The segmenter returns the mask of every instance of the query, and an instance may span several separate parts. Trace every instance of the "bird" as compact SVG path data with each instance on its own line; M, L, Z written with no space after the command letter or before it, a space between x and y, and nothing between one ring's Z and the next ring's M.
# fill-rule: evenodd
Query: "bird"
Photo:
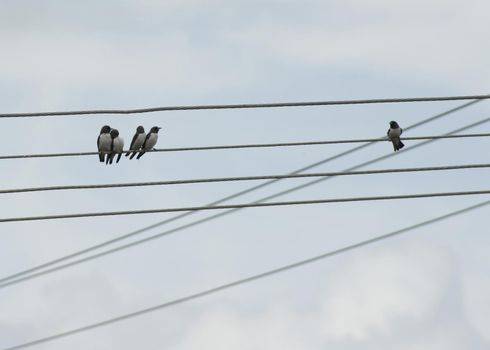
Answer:
M146 136L145 131L143 126L138 126L136 130L136 132L132 140L129 150L125 155L127 158L131 153L130 159L134 159L133 158L137 153L137 152L142 146L146 138Z
M106 163L112 164L114 158L117 153L118 156L116 162L117 163L118 163L122 155L123 148L124 146L124 142L123 138L119 136L119 131L116 129L112 129L110 132L111 140L112 138L111 145L111 150L110 154L107 158Z
M112 140L110 134L111 129L109 125L104 125L101 129L100 133L97 139L97 145L99 153L99 160L103 163L105 159L106 154L109 154L111 150L111 146Z
M390 127L387 133L387 135L390 140L393 144L394 152L398 151L404 147L404 145L401 140L400 137L403 131L402 129L396 121L390 121Z
M156 145L158 138L158 133L160 129L163 129L160 127L154 126L146 136L145 140L141 148L141 150L136 159L140 159L145 153L145 152L149 150L153 150L155 145Z

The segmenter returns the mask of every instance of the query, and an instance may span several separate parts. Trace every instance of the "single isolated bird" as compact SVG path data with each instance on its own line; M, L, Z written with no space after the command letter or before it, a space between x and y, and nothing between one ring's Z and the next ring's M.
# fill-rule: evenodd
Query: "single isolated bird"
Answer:
M155 146L158 140L158 133L161 128L161 127L154 126L146 136L145 140L141 148L141 150L137 157L137 159L139 159L144 155L146 151L150 150L154 150L154 146Z
M400 137L403 131L396 121L392 121L389 123L390 127L387 133L387 135L390 140L393 144L394 152L398 151L404 147L404 145L401 140Z
M103 126L97 139L97 145L99 153L99 160L103 163L107 153L107 155L111 152L111 147L112 139L110 135L111 128L107 125L106 125L104 126Z
M122 137L119 136L119 132L117 129L113 129L109 132L112 140L111 145L111 150L110 154L107 158L106 163L112 164L113 160L117 153L117 158L116 163L118 163L122 155L124 145L124 141Z
M136 130L136 132L132 140L129 150L125 155L127 157L131 154L130 159L134 159L132 158L138 153L137 151L141 149L142 146L145 141L146 137L145 131L143 126L138 126Z

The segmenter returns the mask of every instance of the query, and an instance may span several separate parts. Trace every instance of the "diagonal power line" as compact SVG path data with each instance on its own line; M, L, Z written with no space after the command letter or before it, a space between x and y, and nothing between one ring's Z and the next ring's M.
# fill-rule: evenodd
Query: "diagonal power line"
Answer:
M158 222L156 223L128 233L72 253L15 273L6 277L0 278L0 283L55 265L59 263L85 254L143 233L147 231L186 217L194 214L196 212L187 212ZM181 226L141 240L136 241L134 245L143 243L191 227L210 221L233 212L233 210L222 213L219 213ZM289 174L298 174L343 157L361 150L374 144L374 142L357 146L332 156L298 169ZM413 129L460 111L482 101L483 100L473 100L435 115L409 126L404 129L406 131ZM208 205L217 205L266 187L281 180L274 179L248 188L207 204ZM115 248L95 255L91 257L82 259L70 264L62 265L64 268L82 262L117 251L119 248ZM120 249L124 249L134 246L133 245L123 245ZM357 167L347 169L347 171L356 170ZM363 167L367 163L361 163L359 168ZM270 198L266 197L262 200L267 200ZM47 271L55 271L55 269L51 269ZM378 160L374 159L373 164ZM281 191L278 196L282 195ZM284 194L290 193L286 191ZM293 187L292 191L296 190Z
M4 350L18 350L53 341L62 338L85 332L119 322L147 314L191 301L232 288L266 278L316 262L342 254L400 235L422 227L442 221L463 214L490 204L490 201L485 201L478 204L471 206L425 221L379 236L366 240L335 250L290 264L228 283L193 294L166 302L130 313L125 314L99 322L31 341L3 349Z
M264 108L293 107L322 106L337 105L371 104L388 103L424 102L445 101L468 100L478 100L489 99L490 95L485 95L448 96L438 97L426 97L404 98L378 99L342 100L299 102L258 103L252 104L226 104L204 105L173 106L165 107L157 107L134 109L109 109L50 112L14 113L6 113L0 114L0 118L42 117L83 115L106 114L135 114L170 111L197 110L239 109Z
M132 232L73 253L30 268L13 274L0 279L0 283L6 282L10 285L42 276L89 261L103 257L148 242L218 218L235 212L241 209L232 209L204 218L200 219L154 235L123 245L57 266L50 267L57 264L93 251L100 248L136 235L145 231L190 215L196 212L187 212L182 214ZM301 189L333 178L334 177L326 177L308 182L260 199L252 203L258 203L270 200ZM276 182L280 180L271 180L266 182L209 204L210 205L216 205L226 201ZM334 159L368 146L371 144L366 144L351 149L329 158L298 170L293 173L298 173L309 169ZM352 171L375 163L390 158L397 153L391 153L386 155L367 161L345 170L346 171ZM468 103L420 122L407 128L414 128L453 112L458 109L465 108L476 101ZM461 128L451 131L447 135L455 134L480 125L490 121L489 117ZM417 144L401 152L407 152L435 141L437 140L429 140ZM7 284L0 284L0 288L4 287Z

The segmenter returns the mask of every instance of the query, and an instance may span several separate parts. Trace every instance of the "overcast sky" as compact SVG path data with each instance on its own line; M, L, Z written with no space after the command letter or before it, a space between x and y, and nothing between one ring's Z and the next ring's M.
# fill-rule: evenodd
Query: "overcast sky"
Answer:
M64 1L4 0L0 2L0 113L105 108L140 108L153 106L480 94L489 93L490 73L489 22L490 4L487 0L374 1L346 0L247 0L137 0ZM489 349L490 300L488 206L471 212L353 252L165 310L37 346L42 349L222 349L429 349ZM485 196L251 209L246 209L102 258L0 290L0 349L145 308L421 222L490 199ZM393 119L405 127L460 105L465 102L426 103L242 110L169 112L124 116L109 115L21 119L2 119L1 154L95 151L99 128L106 123L120 130L128 145L137 125L163 127L157 147L173 147L382 137ZM272 149L146 154L140 161L123 159L117 166L100 165L96 156L0 161L0 188L144 181L288 173L353 147L353 145ZM175 216L173 214L146 215L0 224L0 278L10 274ZM227 183L44 193L6 194L0 196L1 217L204 205L258 183ZM293 200L487 189L488 170L475 170L335 178L276 199ZM407 150L369 167L374 169L488 162L488 140L482 139L441 140L410 151L416 141L406 141ZM481 102L404 134L408 136L439 135L489 117L490 102ZM311 171L339 171L392 152L390 143L381 143L318 167ZM253 201L310 180L285 180L232 201L237 204ZM150 230L129 241L153 235L217 213L202 212ZM489 132L490 122L465 132Z

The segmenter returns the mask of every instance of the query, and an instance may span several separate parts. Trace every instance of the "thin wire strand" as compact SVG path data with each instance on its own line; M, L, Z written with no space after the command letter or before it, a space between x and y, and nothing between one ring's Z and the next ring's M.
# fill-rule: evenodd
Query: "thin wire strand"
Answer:
M373 143L390 141L386 136L382 138L352 139L344 140L311 141L282 143L254 144L226 145L193 147L186 147L159 149L144 151L148 153L158 153L197 151L224 150L239 149L262 148L290 147L305 146L313 146L339 144L364 143L368 142ZM57 153L35 154L9 155L0 156L0 160L19 159L42 158L69 157L90 156L99 155L99 152L77 152ZM416 136L418 137L403 137L403 141L410 140L446 139L472 138L483 137L489 137L490 133L478 133L474 134L450 135ZM122 153L131 152L135 151L126 150Z
M35 266L15 273L0 279L0 283L22 277L19 282L25 281L53 273L83 263L104 257L143 244L148 243L152 241L213 220L233 213L242 209L231 209L176 227L148 237L113 248L76 260L47 269L49 267L94 251L112 244L122 241L150 230L195 214L197 212L186 212L144 227L120 236L102 242ZM303 172L361 150L374 144L375 143L367 143L350 149L291 172L291 174L295 174ZM405 130L414 129L481 102L481 100L476 100L461 105L423 120L405 128ZM281 180L274 179L248 188L207 204L208 205L216 205L252 192L271 185ZM263 197L255 202L265 201L279 197L333 178L335 177L325 177L277 193L269 196ZM352 167L344 170L346 171L353 171L389 158L396 155L396 153L390 153L390 154L375 158ZM484 119L445 134L448 135L455 134L483 124L489 121L489 119ZM408 152L436 141L438 140L428 140L404 149L402 152ZM0 284L0 289L4 286Z
M304 266L361 248L411 231L435 223L463 214L490 204L490 200L471 206L425 221L379 236L366 240L335 250L274 269L261 273L257 274L212 288L164 303L122 315L99 322L31 341L3 349L4 350L17 350L45 343L105 326L122 321L181 304L245 284L249 283Z
M423 97L407 98L375 99L345 100L323 101L297 102L262 103L250 104L226 104L204 105L174 106L131 109L109 109L50 112L10 113L6 113L0 114L0 118L44 117L61 116L87 115L102 114L134 114L158 112L171 111L196 110L240 109L263 108L294 107L320 106L337 105L369 104L390 103L424 102L445 101L468 100L478 99L479 100L489 99L490 95L468 95L464 96Z
M426 167L406 168L397 168L343 172L331 172L311 173L280 175L266 175L235 177L209 178L178 180L157 181L149 182L117 183L104 184L82 185L51 186L47 187L39 187L8 189L0 190L0 194L7 194L33 192L56 191L80 190L137 187L162 186L209 183L265 180L276 179L288 179L318 177L346 176L361 175L392 174L401 173L424 172L475 169L490 168L490 163L484 164L476 164L454 165Z
M403 195L379 196L356 197L342 198L336 198L312 200L292 201L257 203L236 204L212 206L199 206L153 209L100 212L62 214L39 216L14 217L8 218L0 218L0 223L28 221L37 221L97 217L136 215L176 212L199 211L233 209L254 208L284 206L288 206L337 203L350 202L377 201L407 199L415 199L437 197L468 196L490 194L490 190L479 190L477 191L441 192L433 193L423 193Z

